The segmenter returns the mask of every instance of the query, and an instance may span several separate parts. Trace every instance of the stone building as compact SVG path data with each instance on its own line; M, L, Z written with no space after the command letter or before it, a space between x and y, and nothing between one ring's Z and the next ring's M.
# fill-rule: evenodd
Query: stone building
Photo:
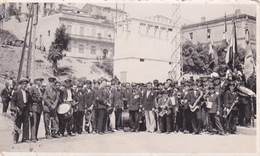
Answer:
M162 82L168 78L168 73L172 68L172 61L171 57L172 53L171 48L171 43L173 35L172 24L173 24L172 20L167 18L163 16L155 16L143 19L137 18L131 18L117 23L117 32L115 38L115 44L114 67L114 75L118 77L121 82L147 82L152 80L157 79ZM176 70L180 70L180 68L176 68Z
M250 33L250 39L252 46L253 49L257 48L256 47L256 17L245 14L242 14L240 10L236 10L235 14L225 16L223 15L222 17L215 19L207 21L206 21L205 17L202 17L200 23L191 24L189 25L185 25L182 27L182 31L184 40L190 40L194 43L200 42L201 43L205 43L209 42L208 35L208 29L210 29L210 34L212 38L214 44L220 44L223 39L223 33L225 30L225 22L226 20L227 34L227 40L230 40L230 38L233 28L233 21L235 21L236 26L237 44L245 48L246 46L245 39L246 35L245 33L245 29L247 26Z

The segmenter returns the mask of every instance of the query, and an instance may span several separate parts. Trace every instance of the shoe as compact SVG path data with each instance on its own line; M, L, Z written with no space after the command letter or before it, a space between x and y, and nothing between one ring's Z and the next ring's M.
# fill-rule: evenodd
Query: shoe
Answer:
M13 144L17 144L19 142L17 141L13 141Z
M31 141L29 140L22 140L22 142L31 143Z
M170 134L172 132L166 132L166 134Z
M97 133L100 135L103 135L103 133L101 132Z
M52 139L52 138L49 134L48 136L47 134L46 139Z
M37 141L38 140L34 139L30 141L33 143L36 143Z
M55 138L59 138L61 137L57 134L56 134L51 137Z

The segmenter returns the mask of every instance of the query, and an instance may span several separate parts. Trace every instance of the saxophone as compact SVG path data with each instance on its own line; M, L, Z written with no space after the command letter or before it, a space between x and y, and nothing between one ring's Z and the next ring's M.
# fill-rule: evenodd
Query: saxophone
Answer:
M193 105L193 106L189 104L189 106L192 112L194 112L200 107L197 105L199 101L202 97L203 96L203 92L201 91L200 90L200 95L196 100ZM209 93L208 92L206 93L205 94L205 95Z
M225 111L223 117L226 118L227 118L227 117L230 113L235 105L238 101L238 96L235 101L232 103L231 108Z

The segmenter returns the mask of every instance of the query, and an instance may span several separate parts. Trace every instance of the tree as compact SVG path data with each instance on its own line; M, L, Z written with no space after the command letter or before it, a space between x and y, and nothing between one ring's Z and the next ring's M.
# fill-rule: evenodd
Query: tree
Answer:
M57 62L63 58L63 52L64 50L68 50L68 45L71 39L68 33L66 33L66 29L65 25L61 25L60 27L56 29L55 35L55 39L54 40L51 44L49 51L48 58L48 60L52 61L52 67L54 71L54 74L56 74L58 70Z

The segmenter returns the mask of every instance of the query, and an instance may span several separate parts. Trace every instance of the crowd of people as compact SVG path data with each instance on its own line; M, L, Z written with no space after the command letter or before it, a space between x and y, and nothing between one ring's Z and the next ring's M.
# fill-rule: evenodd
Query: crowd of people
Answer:
M187 80L183 80L179 82L168 79L164 82L155 81L144 83L122 83L117 79L113 79L109 81L103 78L95 81L86 80L83 82L74 83L71 79L67 79L63 82L58 81L53 77L48 78L48 85L43 84L44 78L36 78L32 83L27 79L21 79L18 85L7 83L1 93L3 105L3 115L7 112L9 103L11 103L10 109L15 118L15 126L14 143L18 142L20 133L22 133L22 142L37 142L39 125L42 113L45 127L45 135L47 139L65 137L69 137L82 134L82 132L102 135L110 132L114 132L129 127L131 132L145 131L149 133L170 133L174 132L191 133L195 135L203 133L222 135L235 134L237 125L250 127L252 117L255 113L255 95L241 91L238 88L245 85L244 78L235 74L229 73L225 78L221 78L217 75L204 77L194 80L192 76ZM130 120L127 126L124 120Z

